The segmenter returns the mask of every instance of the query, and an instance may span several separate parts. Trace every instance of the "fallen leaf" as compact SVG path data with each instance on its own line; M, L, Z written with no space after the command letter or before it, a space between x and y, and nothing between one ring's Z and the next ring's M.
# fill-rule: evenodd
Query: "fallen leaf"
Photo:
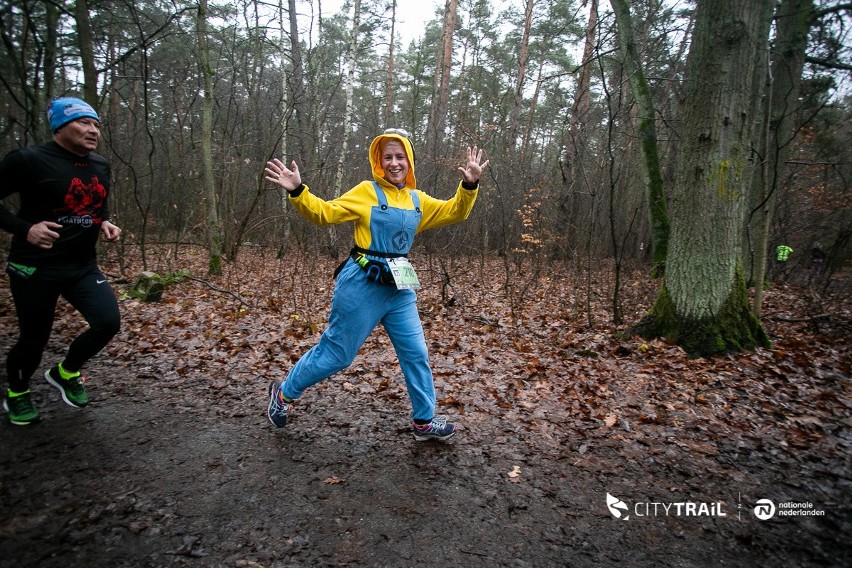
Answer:
M513 466L513 469L507 474L511 482L515 483L519 483L520 481L521 470L519 466L515 465L517 466Z

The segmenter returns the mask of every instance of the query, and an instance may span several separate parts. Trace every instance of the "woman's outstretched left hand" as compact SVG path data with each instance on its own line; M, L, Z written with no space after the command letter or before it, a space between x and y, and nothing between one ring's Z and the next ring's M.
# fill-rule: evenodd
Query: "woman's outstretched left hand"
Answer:
M461 173L466 183L475 183L479 181L482 173L489 163L489 159L482 162L483 154L483 150L475 147L467 147L467 158L465 166L457 168Z

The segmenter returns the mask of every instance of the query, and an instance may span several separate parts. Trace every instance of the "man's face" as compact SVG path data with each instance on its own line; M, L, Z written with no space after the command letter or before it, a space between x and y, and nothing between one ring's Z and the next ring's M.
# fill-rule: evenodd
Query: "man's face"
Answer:
M70 152L80 156L84 156L97 148L101 134L99 121L93 118L85 117L70 122L59 129L54 135L54 140L61 146Z
M391 183L397 186L404 184L410 167L405 149L400 141L396 140L389 140L384 144L381 155L381 164L382 168L385 173L385 179Z

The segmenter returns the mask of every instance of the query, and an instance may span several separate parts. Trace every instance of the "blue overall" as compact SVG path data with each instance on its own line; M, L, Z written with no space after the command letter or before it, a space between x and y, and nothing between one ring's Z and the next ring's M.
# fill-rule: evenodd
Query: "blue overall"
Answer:
M433 418L435 410L435 392L424 333L416 305L416 292L412 290L399 290L394 286L380 284L367 279L367 272L350 258L339 273L334 290L328 326L317 344L301 357L291 370L281 389L285 396L294 399L299 398L307 388L348 367L364 342L378 324L382 323L394 347L401 367L412 406L412 418L416 420L428 420ZM371 208L370 227L372 239L368 250L396 254L408 254L421 218L420 202L417 193L411 192L415 208L411 210L389 207L384 191L373 181L379 204ZM385 259L367 254L368 258L385 263Z

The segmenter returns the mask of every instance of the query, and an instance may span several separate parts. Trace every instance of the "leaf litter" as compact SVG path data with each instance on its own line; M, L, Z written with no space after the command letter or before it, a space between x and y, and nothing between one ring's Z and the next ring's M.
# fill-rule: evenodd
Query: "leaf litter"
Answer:
M453 302L443 297L438 272L423 270L419 306L430 351L440 409L463 426L454 445L468 456L454 467L469 470L501 464L513 485L525 485L562 514L570 533L611 521L604 516L582 521L577 502L600 502L606 490L658 499L669 493L699 499L723 492L726 503L757 499L781 480L791 496L849 510L850 402L849 303L843 295L822 298L833 316L818 322L784 320L806 318L812 298L800 289L780 285L766 292L764 324L773 340L772 348L711 358L690 358L678 347L662 341L619 336L623 328L611 325L606 294L613 278L606 268L595 271L593 314L583 313L570 267L552 266L553 274L528 285L522 311L512 310L508 288L484 284L477 271L453 271ZM240 303L193 279L169 287L159 304L122 299L122 333L96 358L99 369L128 373L149 383L159 406L172 412L196 412L201 404L208 420L245 421L248 430L264 423L264 389L270 380L283 378L298 358L319 339L330 300L333 258L307 263L301 257L276 261L248 250L215 284L243 295ZM353 456L377 450L375 444L395 444L392 454L406 454L408 400L391 344L381 329L375 331L348 369L313 389L298 404L291 431L322 446L329 461L351 465ZM723 528L733 550L748 541L753 554L779 554L815 564L847 554L836 523L807 525L814 544L791 545L779 528L767 535L751 524ZM650 306L657 283L636 273L621 292L625 312L639 318ZM181 558L218 554L194 532L172 542L171 553ZM334 474L326 473L335 463L318 463L315 476L325 487L354 487L356 474L342 467ZM80 325L74 312L66 308L58 316L52 347L59 351ZM160 523L173 523L172 517L154 514L132 523L133 531L148 534ZM571 558L576 542L563 534L561 551L542 553L542 559ZM0 309L4 329L14 330L14 312ZM565 492L572 478L585 477L587 487ZM499 260L486 259L487 271L500 274ZM393 468L392 463L371 463L374 473ZM291 547L293 558L306 555L311 547ZM306 268L297 278L285 272L283 266ZM501 490L495 485L486 502L496 504ZM266 556L240 556L242 562L263 561ZM368 564L359 551L352 552L355 564ZM5 348L15 339L8 330L2 342ZM116 394L139 387L118 384ZM201 275L203 266L180 266ZM2 482L8 485L10 472L4 468ZM448 453L439 460L459 460ZM594 552L602 560L607 551Z

